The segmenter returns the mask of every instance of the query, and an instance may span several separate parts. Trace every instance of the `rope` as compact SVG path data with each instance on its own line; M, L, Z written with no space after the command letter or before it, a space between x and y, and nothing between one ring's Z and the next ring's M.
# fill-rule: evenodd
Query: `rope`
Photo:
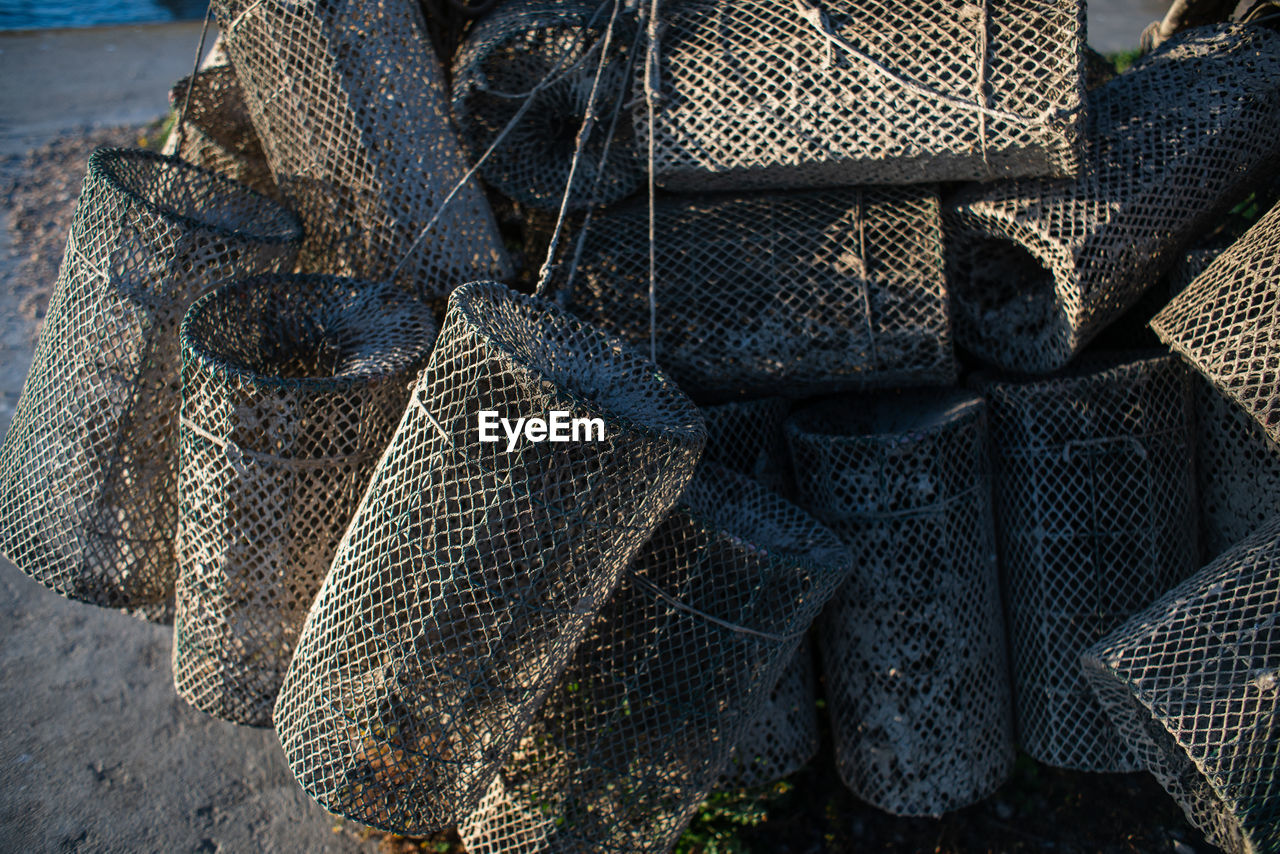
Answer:
M672 607L706 620L729 631L754 637L772 643L782 644L799 641L806 633L800 632L790 635L780 635L762 632L721 619L693 607L674 597L646 578L634 572L630 572L627 577L632 583L663 601Z
M656 363L656 204L655 157L655 100L660 89L659 70L660 47L659 0L650 0L645 28L648 40L644 81L644 95L647 117L647 172L649 273L648 296L650 360Z
M182 107L177 118L177 136L175 153L181 154L185 141L186 119L201 59L204 53L204 49L212 11L211 3L207 5L192 71L189 77Z

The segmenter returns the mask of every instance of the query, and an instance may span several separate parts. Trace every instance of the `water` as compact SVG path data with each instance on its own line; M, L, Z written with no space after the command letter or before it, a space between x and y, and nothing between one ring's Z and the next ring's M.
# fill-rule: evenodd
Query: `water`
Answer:
M0 30L57 28L139 23L148 23L203 18L206 6L205 0L56 0L0 0Z

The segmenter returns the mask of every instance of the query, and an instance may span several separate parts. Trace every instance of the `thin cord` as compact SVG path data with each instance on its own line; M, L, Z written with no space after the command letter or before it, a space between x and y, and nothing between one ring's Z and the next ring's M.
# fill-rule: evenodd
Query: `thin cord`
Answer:
M648 243L649 265L648 296L650 359L656 363L656 249L655 126L655 100L660 87L658 82L659 66L659 0L650 0L646 29L648 39L644 85L644 93L647 115L647 182L648 204Z
M175 153L181 155L185 141L186 119L201 59L203 55L212 9L210 2L206 9L192 72L189 78L182 108L177 118L177 137Z

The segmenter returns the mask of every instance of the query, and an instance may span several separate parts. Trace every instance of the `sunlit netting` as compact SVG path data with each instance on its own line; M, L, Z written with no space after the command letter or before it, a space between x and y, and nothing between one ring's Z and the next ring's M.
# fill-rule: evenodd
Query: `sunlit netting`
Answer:
M832 400L798 411L787 422L800 502L838 533L854 554L854 573L819 620L818 635L840 776L859 798L896 815L938 815L985 798L1005 780L1014 762L1012 704L993 532L984 407L972 393L953 391L921 391Z
M785 495L789 489L788 465L783 426L792 404L787 398L774 397L747 401L735 401L702 408L708 436L704 458L751 477L767 487Z
M949 279L955 314L957 342L989 362L1013 371L1048 372L1066 364L1105 326L1118 317L1183 256L1185 244L1208 230L1225 210L1243 197L1280 151L1275 128L1280 121L1280 34L1254 26L1188 29L1111 82L1090 93L1086 156L1080 177L1071 181L1027 180L976 186L963 190L946 204Z
M790 188L859 184L898 184L1001 177L1074 174L1079 160L1084 4L1078 0L822 0L669 0L663 3L659 69L661 97L655 120L655 167L662 183L673 190ZM647 109L642 103L635 113L639 137L647 138Z
M1159 336L1257 421L1273 441L1280 442L1280 391L1277 386L1276 363L1280 355L1280 230L1280 206L1276 206L1218 258L1151 323Z
M1093 357L1065 375L1026 380L979 378L976 384L987 398L994 459L997 530L1009 633L1018 734L1022 747L1036 759L1054 766L1090 771L1131 771L1139 768L1133 755L1121 743L1080 674L1079 655L1194 570L1199 565L1189 374L1170 356L1128 356L1127 360Z
M213 0L212 7L281 195L298 213L308 233L300 262L306 272L342 274L378 280L390 277L425 294L442 295L463 281L510 275L510 266L486 200L475 181L465 183L418 247L408 252L422 230L440 210L467 168L450 122L443 70L429 45L415 0L301 0Z
M1088 679L1120 734L1211 843L1232 854L1257 854L1280 851L1280 518L1273 518L1253 535L1226 552L1090 650L1082 659Z
M510 198L539 208L558 209L567 187L578 134L583 126L613 3L535 0L503 4L472 29L455 59L453 74L453 110L463 141L474 162L490 147L529 98L523 96L548 80L552 81L533 96L534 102L480 168L485 180ZM644 176L628 111L623 112L605 158L607 128L620 102L631 98L627 55L634 40L634 16L624 14L615 28L606 65L600 77L594 109L601 122L583 150L570 196L570 211L617 201L638 189Z
M469 854L527 854L531 852L669 852L725 765L731 749L765 701L808 626L849 570L849 557L835 536L794 506L745 477L710 465L704 466L677 508L664 520L625 575L621 588L603 609L569 669L543 705L535 723L494 782L481 805L458 829Z
M265 195L276 196L278 192L245 102L243 92L233 69L228 63L205 68L195 75L195 83L189 86L190 77L183 77L170 91L170 103L180 114L181 128L175 127L165 151L178 154L185 160L236 180ZM191 92L189 107L182 113L189 87Z
M180 402L178 326L190 303L224 279L290 268L302 236L296 219L276 203L236 183L173 158L140 150L100 149L91 155L61 268L28 377L0 455L0 550L20 569L64 596L115 609L162 603L172 595L176 571L173 550L176 522L176 418Z
M1263 428L1205 379L1196 375L1193 379L1197 416L1197 472L1203 552L1209 559L1215 557L1253 532L1264 522L1280 514L1280 453L1269 440Z
M649 362L545 300L523 296L494 283L472 283L454 291L436 348L340 547L305 625L273 717L289 762L303 787L327 808L372 826L417 835L451 825L477 805L634 554L680 495L703 447L706 433L696 407ZM536 436L561 435L554 412L574 421L564 428L571 441L509 440L499 425L492 442L481 440L483 412L510 420L535 418L553 421Z
M820 745L819 723L817 707L818 691L812 645L807 636L782 670L782 674L759 715L739 738L715 788L722 790L756 787L781 779L803 768L818 752Z
M946 308L937 195L927 187L721 197L664 198L656 212L656 359L691 395L709 401L748 395L804 396L828 391L907 384L948 384L956 377ZM631 204L597 216L589 232L567 301L574 313L649 349L649 221L647 204Z
M413 382L426 363L437 331L430 307L396 286L325 276L278 276L247 279L216 291L193 306L182 326L183 392L180 427L178 572L173 672L178 693L202 711L243 724L270 725L274 702L308 611L378 459L403 415Z

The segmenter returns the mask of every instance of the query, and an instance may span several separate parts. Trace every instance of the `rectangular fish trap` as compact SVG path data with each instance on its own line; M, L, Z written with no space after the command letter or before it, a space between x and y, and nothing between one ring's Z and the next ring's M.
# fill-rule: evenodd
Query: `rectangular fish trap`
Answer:
M656 217L656 360L692 395L709 403L744 396L800 397L826 392L907 384L949 384L956 376L943 278L941 234L936 191L928 188L882 188L748 196L664 198L657 204ZM647 349L649 342L649 221L647 205L632 203L599 215L588 233L565 300L571 311Z
M849 556L836 537L799 509L741 475L706 464L629 568L620 588L603 609L560 683L550 692L526 738L493 783L479 809L460 824L459 831L469 854L548 851L668 852L713 786L746 726L755 717L814 617L849 571Z
M176 530L176 422L180 400L178 326L186 310L197 298L225 279L290 269L303 235L295 217L276 203L239 184L174 158L140 150L99 149L90 156L85 181L73 218L64 259L14 419L0 451L0 550L21 570L66 597L110 608L162 605L173 593L176 570L173 547Z
M1043 373L1065 366L1106 326L1118 318L1181 257L1187 243L1209 230L1275 163L1280 147L1274 129L1280 119L1280 34L1261 27L1235 25L1189 29L1090 94L1084 165L1075 180L1031 179L965 188L945 203L943 212L948 242L948 273L958 343L984 360L1008 371Z
M985 414L982 401L966 391L893 392L866 398L838 398L801 409L785 425L801 502L843 539L853 553L855 571L820 619L817 630L840 777L858 797L894 815L938 815L981 800L996 790L1010 774L1014 760L1012 704L994 542Z
M178 569L173 669L177 693L201 711L241 724L270 726L273 706L308 611L378 459L403 414L413 382L426 363L437 331L431 306L392 286L336 277L279 275L249 278L219 289L193 306L182 325L183 387L180 426Z
M997 538L1008 619L1017 727L1021 746L1037 760L1058 767L1103 773L1139 770L1137 760L1119 738L1081 676L1078 656L1199 566L1189 375L1172 356L1086 358L1079 367L1049 378L1025 379L976 378L975 386L987 398L995 469Z
M273 715L289 765L303 787L326 808L369 825L407 835L423 835L455 823L476 804L511 752L636 551L682 493L706 441L698 409L650 362L545 300L523 296L495 283L470 283L454 291L436 347L354 517L305 624ZM536 441L530 436L483 441L479 423L483 412L511 421L551 418L553 413L601 422L602 429L568 442Z
M449 119L444 72L431 50L417 4L409 0L302 0L214 0L212 7L280 192L302 220L308 234L299 264L305 272L340 274L378 280L390 277L426 295L441 296L461 282L513 274L493 217L478 184L467 181L438 219L429 236L409 255L410 248L468 170Z
M1074 174L1079 162L1085 3L1073 0L670 0L662 4L662 33L657 52L657 81L661 93L653 124L654 168L663 186L678 190L712 190L913 183ZM643 148L649 135L647 109L641 97L634 117Z
M1274 518L1105 638L1083 656L1084 673L1120 735L1212 844L1231 854L1258 854L1280 850L1280 635L1280 518Z

